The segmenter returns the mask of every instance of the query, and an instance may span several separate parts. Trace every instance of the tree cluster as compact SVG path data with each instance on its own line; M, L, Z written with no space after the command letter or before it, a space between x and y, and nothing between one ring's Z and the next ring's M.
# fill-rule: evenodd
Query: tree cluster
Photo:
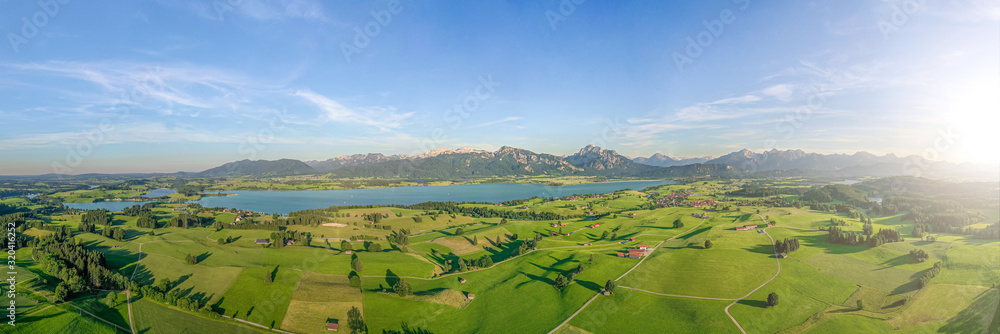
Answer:
M917 286L919 290L926 286L930 281L932 279L939 274L942 268L942 262L939 261L935 263L933 267L924 272L924 273L917 281Z
M781 253L789 253L796 250L800 248L800 244L798 239L791 239L785 238L787 239L777 241L775 244L775 248L776 252Z
M915 260L919 262L923 262L929 258L929 254L922 249L914 249L909 252L909 255Z

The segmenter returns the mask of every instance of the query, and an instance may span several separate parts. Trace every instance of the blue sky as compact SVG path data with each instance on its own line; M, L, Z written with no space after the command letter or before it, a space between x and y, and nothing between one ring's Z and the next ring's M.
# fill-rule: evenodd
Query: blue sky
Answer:
M242 0L168 1L44 2L0 0L0 28L6 37L0 52L0 174L200 171L232 160L292 158L312 161L354 153L411 154L439 147L493 149L506 145L564 156L592 143L632 157L660 153L682 157L719 155L738 150L796 149L824 153L867 151L954 161L997 162L1000 158L1000 136L996 130L1000 106L1000 6L994 1L713 1L652 1L633 3L582 1L497 2L277 1Z

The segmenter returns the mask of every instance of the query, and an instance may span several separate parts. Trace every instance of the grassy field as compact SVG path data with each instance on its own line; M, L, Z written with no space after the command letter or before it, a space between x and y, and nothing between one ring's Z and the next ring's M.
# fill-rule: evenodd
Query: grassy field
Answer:
M65 307L48 305L22 315L17 319L16 326L12 327L5 324L0 328L0 332L5 333L31 334L38 333L69 334L88 333L116 333L116 329L112 326L88 316L80 314L74 310L69 310Z
M588 263L591 252L554 250L549 251L537 251L498 265L492 269L429 280L408 280L417 296L405 299L394 295L381 293L380 289L390 286L393 279L380 280L369 278L364 279L366 319L372 330L399 329L400 323L404 321L413 326L424 328L448 328L458 332L483 332L487 333L532 332L553 328L600 289L606 281L618 276L636 261L602 253L595 253L595 263L590 265L585 264L586 269L578 276L575 283L560 291L550 286L557 274L569 272L580 263ZM443 290L460 291L464 293L473 293L477 296L464 309L438 302L431 303L421 302L421 296L439 293ZM459 283L458 277L468 279L467 283ZM504 300L504 303L491 303L490 300Z
M773 276L777 269L770 240L765 236L753 231L733 231L725 225L719 225L720 219L710 221L682 237L666 242L646 260L644 264L619 283L623 285L661 293L704 297L733 298L741 296ZM712 249L704 249L703 242L709 239L715 244Z
M613 295L599 297L570 323L575 327L593 333L636 333L645 332L668 333L725 333L737 331L736 327L723 312L724 307L730 302L720 301L665 297L627 289L618 289Z
M347 277L342 275L330 275L304 272L294 291L281 327L297 333L327 333L326 323L330 321L339 323L343 328L347 330L347 313L353 307L363 309L361 292L359 288L349 286Z
M401 330L402 324L435 332L480 333L545 333L554 328L600 291L607 281L618 278L640 261L616 256L617 252L643 244L652 246L673 236L623 279L615 295L598 297L558 333L661 332L735 332L736 327L723 311L732 301L660 296L624 287L685 296L741 298L779 272L770 238L756 231L734 231L736 226L765 223L756 211L778 225L766 230L775 240L797 238L803 247L780 261L781 271L775 279L730 307L730 312L749 333L935 332L954 333L995 331L1000 325L1000 290L991 287L1000 282L1000 241L985 245L957 242L904 241L875 247L838 245L827 242L827 232L793 229L788 227L817 230L831 226L830 218L848 221L847 230L862 230L861 222L842 214L789 207L754 206L704 207L672 207L651 209L643 192L624 191L571 201L529 200L520 205L461 204L504 211L550 212L575 217L556 221L510 221L502 225L499 218L483 218L390 207L352 208L329 214L331 225L287 227L313 233L312 247L297 245L276 249L255 244L254 239L270 237L271 231L200 228L160 228L153 230L135 227L137 217L114 215L114 225L127 229L125 242L86 233L75 233L75 238L89 249L105 253L108 266L144 285L170 278L176 291L201 301L223 314L297 333L324 333L326 322L337 322L347 331L346 313L354 306L362 310L371 332ZM128 326L123 305L108 309L99 302L105 292L95 295L80 294L61 307L48 303L58 281L30 259L30 247L18 251L19 311L32 323L27 332L114 332L109 325L93 322L63 308L79 306L122 326ZM217 321L142 298L133 304L139 333L264 331L228 320ZM674 190L693 193L688 199L722 201L744 181L704 181L656 187L661 198ZM364 235L382 238L403 227L413 232L407 254L381 239L382 252L365 252L366 241L352 241L353 256L341 251L340 238ZM275 189L342 187L339 180L297 184L305 179L293 178L226 180L214 187L259 187ZM485 255L502 262L491 268L452 274L447 259L477 259ZM899 213L873 218L875 229L896 229L908 238L914 224ZM137 188L123 192L96 190L60 193L70 201L83 201L139 193ZM539 249L514 258L511 238L529 239L540 233ZM78 214L61 214L42 219L48 225L66 225L75 230L82 216ZM347 278L353 257L362 260L362 288L349 287ZM180 214L182 204L169 204L153 210L161 224ZM922 290L914 282L939 261L944 269ZM558 275L567 276L582 264L584 269L569 286L557 291L552 285ZM391 288L401 277L412 286L413 296L399 297ZM365 227L364 213L386 214L379 228ZM237 216L223 212L200 213L227 224ZM916 249L927 251L930 259L917 263L908 253ZM797 178L764 181L797 186L810 184ZM581 182L585 180L537 178L518 182ZM940 235L939 240L984 242L958 235ZM766 307L767 294L774 292L781 298L778 306ZM32 203L18 197L3 202L27 208ZM41 236L52 232L29 228L24 235ZM277 267L274 283L265 283L265 274ZM197 265L185 263L188 253L198 258ZM693 213L708 213L712 218L703 222ZM732 199L750 203L761 198L738 197ZM237 239L227 245L216 241L229 237ZM678 218L686 227L672 227ZM39 302L27 290L37 290ZM498 236L504 245L493 245Z
M240 324L231 320L213 320L176 309L151 301L142 299L132 303L134 323L137 332L142 333L157 334L161 333L168 334L192 332L203 333L272 333L262 329Z
M297 270L286 268L278 268L272 283L265 283L265 273L272 272L275 267L246 267L228 291L212 306L221 314L247 320L267 326L280 327L293 294L303 273Z

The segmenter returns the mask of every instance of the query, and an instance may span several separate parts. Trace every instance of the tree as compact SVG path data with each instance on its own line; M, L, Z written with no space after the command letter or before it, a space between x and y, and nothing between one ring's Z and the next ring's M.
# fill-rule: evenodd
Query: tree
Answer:
M396 293L401 297L405 297L411 294L411 288L410 286L404 279L400 278L398 282L395 284L393 288Z
M506 218L502 218L500 222L500 224L507 224L508 222Z
M360 276L355 272L353 271L348 275L349 279L349 285L353 287L360 287L361 283L361 281Z
M360 257L355 257L352 261L352 269L355 271L359 272L363 271L363 266Z
M493 266L494 263L492 259L489 255L484 255L483 257L479 259L478 267L482 268L487 268Z
M776 306L778 303L779 299L777 294L773 292L768 295L767 300L767 306L771 307L772 306Z
M582 273L582 272L584 269L584 267L582 263L580 263L576 269L575 273L578 274Z
M684 226L683 222L678 217L673 223L673 227L676 228L683 228Z
M591 254L590 255L588 263L590 264L593 264L595 260L594 254L593 253Z
M61 282L56 288L54 292L56 300L59 301L65 301L66 298L69 294L69 286L65 283L67 282Z
M606 231L605 230L602 234L600 239L606 239L608 237L609 233Z
M708 249L712 248L713 244L710 240L706 240L704 244L704 248L707 249Z
M188 253L186 257L186 262L191 265L196 264L197 260L196 258L189 253Z
M472 241L473 246L474 245L478 245L478 237L476 236L475 235Z
M456 229L455 234L458 235L462 235L464 232L463 228L460 227Z
M343 240L341 243L341 251L353 250L351 243L347 240Z
M116 292L112 291L111 292L110 291L106 297L105 296L104 302L109 308L113 308L117 306L118 296Z
M373 242L369 244L367 250L370 252L381 252L382 248L380 244L376 242Z
M613 293L617 286L617 284L616 282L612 280L608 280L603 288L607 291L611 293Z
M265 273L265 283L267 284L271 284L273 281L273 271L269 270L266 272Z
M864 304L863 300L858 299L856 305L858 310L862 310L864 308Z
M352 307L348 314L348 326L350 329L352 334L358 334L367 333L368 330L362 315L360 311L357 307Z
M458 261L459 269L459 271L465 272L464 271L468 270L467 266L464 259L459 258L454 261Z
M568 278L561 274L559 274L556 278L553 284L553 285L557 290L561 290L562 289L570 284L570 280Z

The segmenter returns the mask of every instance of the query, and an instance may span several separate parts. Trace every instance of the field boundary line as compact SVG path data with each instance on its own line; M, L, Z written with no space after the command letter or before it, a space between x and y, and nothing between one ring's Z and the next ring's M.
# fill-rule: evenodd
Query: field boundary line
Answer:
M729 298L707 297L693 296L679 295L660 293L632 287L624 286L618 286L618 288L622 288L629 289L662 296L683 298L704 299L710 300L733 301L739 299L733 298Z
M780 260L777 255L777 251L774 244L774 238L767 233L767 228L762 229L764 235L766 235L770 239L778 270L773 277L768 280L742 297L735 300L724 309L724 311L726 314L734 323L743 334L746 334L746 332L735 318L731 315L729 311L730 307L734 305L740 301L748 297L752 294L765 286L777 278L781 271ZM767 223L766 219L758 214L763 221Z
M647 259L651 256L652 251L654 251L664 243L686 234L694 230L706 222L708 218L705 218L698 224L685 231L670 238L661 241L638 262L631 268L619 277L615 279L615 283L634 270ZM552 334L567 324L577 315L581 312L594 300L602 294L600 293L595 294L595 295L564 321L548 333Z
M67 305L75 308L84 313L115 327L124 330L129 330L125 328L97 316L82 308L78 307L74 305L67 304Z

